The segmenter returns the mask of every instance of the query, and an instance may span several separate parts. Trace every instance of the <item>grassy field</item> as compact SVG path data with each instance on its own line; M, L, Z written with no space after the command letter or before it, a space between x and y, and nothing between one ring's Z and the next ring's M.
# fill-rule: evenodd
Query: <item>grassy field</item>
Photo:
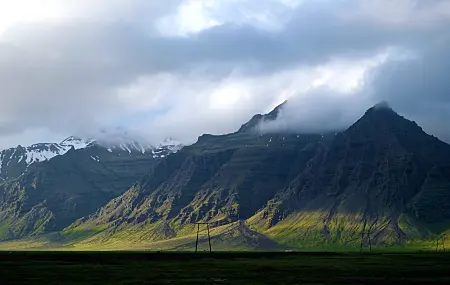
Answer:
M174 284L375 284L450 284L450 254L440 253L407 253L373 254L339 253L267 253L231 252L195 254L191 253L123 252L0 252L0 284Z

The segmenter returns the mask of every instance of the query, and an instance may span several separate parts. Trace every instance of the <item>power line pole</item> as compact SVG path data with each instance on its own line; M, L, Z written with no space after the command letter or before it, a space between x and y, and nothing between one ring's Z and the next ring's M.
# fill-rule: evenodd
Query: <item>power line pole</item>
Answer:
M370 231L367 231L367 233L364 229L361 233L361 239L360 248L360 252L362 252L363 251L364 241L365 236L367 236L368 241L369 245L369 250L371 253L372 247L371 239L370 235Z
M196 243L195 252L199 251L198 250L199 233L200 229L200 224L197 223L197 232Z
M443 252L447 251L446 250L445 246L445 242L446 234L442 235L441 237L437 237L436 242L436 252L440 251L439 250L439 242L441 242Z
M361 238L360 249L360 253L361 253L363 249L363 245L364 235L365 234L363 230L361 233Z
M207 227L208 239L210 254L212 251L211 244L210 231L209 224L208 222Z
M442 237L442 244L443 250L445 253L446 250L445 245L445 241L446 235L445 233Z
M212 253L211 241L210 234L210 230L209 223L196 223L197 227L197 232L196 245L195 252L199 251L198 250L199 237L200 229L200 225L206 225L207 227L207 234L208 238L209 248L210 253Z

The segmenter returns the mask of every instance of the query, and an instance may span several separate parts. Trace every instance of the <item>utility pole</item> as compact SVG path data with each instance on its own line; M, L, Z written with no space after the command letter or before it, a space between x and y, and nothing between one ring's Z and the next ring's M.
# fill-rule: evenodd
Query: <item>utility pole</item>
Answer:
M360 253L361 253L363 249L363 245L364 235L365 234L363 230L361 233L361 238L360 249Z
M209 223L202 223L198 222L200 223L196 223L197 227L197 231L196 246L195 250L196 254L198 250L199 237L200 229L200 225L206 225L207 227L207 234L208 238L209 248L210 253L212 253L211 241L210 234L210 230Z
M360 248L360 252L362 252L363 251L364 239L367 234L367 238L369 243L369 250L371 253L372 247L371 239L370 235L370 231L367 231L367 233L364 229L361 233L361 239Z
M442 245L442 249L444 253L446 250L445 246L445 242L446 234L442 235L441 237L437 237L436 242L436 252L440 251L439 250L439 243L440 241Z
M210 232L209 223L207 223L207 227L208 239L210 254L212 252L211 243Z
M446 250L445 245L445 241L446 235L445 233L442 237L442 244L443 250L445 253Z
M197 232L196 243L195 252L197 252L198 248L199 234L200 228L200 224L197 223Z

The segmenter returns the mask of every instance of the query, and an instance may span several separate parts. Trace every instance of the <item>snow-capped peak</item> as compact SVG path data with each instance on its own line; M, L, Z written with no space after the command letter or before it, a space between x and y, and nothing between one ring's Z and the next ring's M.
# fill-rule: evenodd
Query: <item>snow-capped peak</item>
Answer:
M26 147L19 146L15 148L6 149L0 152L0 177L4 180L10 178L18 177L20 175L33 163L49 160L56 156L63 155L69 151L72 147L76 149L86 148L93 142L74 137L70 137L59 143L39 143Z
M160 149L166 149L174 153L178 152L184 145L178 141L175 140L171 138L166 138L164 141L159 144L157 148Z
M35 144L24 149L26 150L25 155L24 153L26 164L48 160L56 156L66 154L72 147L75 149L80 149L88 147L93 141L91 140L84 140L80 138L73 137L69 137L60 143L43 143Z
M100 140L90 139L84 139L71 136L59 143L40 143L25 147L20 146L0 151L0 177L2 181L18 177L23 174L30 165L37 162L41 162L49 160L57 156L64 155L73 148L77 150L93 147L95 146L106 149L110 153L114 153L120 156L125 154L128 155L147 155L157 159L163 158L172 153L179 151L184 145L172 139L166 139L156 147L147 143L142 143L132 140L128 140L124 138L119 142L113 143L105 143ZM100 161L99 156L93 156L93 160Z
M62 141L59 145L63 147L69 147L69 150L72 146L76 149L80 149L85 148L93 143L96 140L91 139L87 140L82 139L77 137L71 136Z
M25 159L27 165L35 162L39 162L51 159L55 156L60 155L66 153L68 149L67 150L63 147L55 143L41 143L39 144L35 144L25 148L25 152L22 157L19 158L19 162ZM10 159L12 159L14 155L11 155Z

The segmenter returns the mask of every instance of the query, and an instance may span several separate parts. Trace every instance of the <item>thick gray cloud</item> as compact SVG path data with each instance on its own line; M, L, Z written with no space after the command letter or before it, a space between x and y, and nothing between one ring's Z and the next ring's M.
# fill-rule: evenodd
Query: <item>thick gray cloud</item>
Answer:
M187 2L171 1L161 5L159 1L110 1L97 0L92 7L83 2L67 6L78 11L74 16L56 20L18 23L0 35L0 119L0 147L17 143L18 137L43 129L62 135L90 133L100 128L119 125L140 130L148 136L160 139L168 135L191 141L203 132L218 133L232 131L256 112L266 111L276 103L298 93L293 101L307 111L290 116L288 120L306 129L329 129L347 125L370 104L385 98L401 112L424 124L432 132L445 137L447 125L438 121L448 117L448 85L443 74L448 70L448 56L444 50L449 48L447 27L450 22L450 6L444 1L369 1L346 0L338 1L305 1L297 6L290 6L274 0L255 1L245 0L217 6L210 16L219 22L211 27L195 33L179 36L167 35L158 31L157 21L180 11ZM294 82L299 79L305 86L311 85L317 68L339 59L354 65L385 51L392 46L413 52L416 59L386 61L380 66L368 68L365 87L347 92L353 96L344 96L329 86L303 88ZM266 21L254 25L245 20L247 15L251 19L269 18L271 23L278 21L277 27L265 26ZM232 10L240 10L239 19L230 16ZM384 16L386 11L391 11L388 19ZM192 21L203 15L192 15ZM259 13L251 17L253 9Z
M365 83L361 88L344 95L332 90L319 88L290 100L283 109L277 121L261 125L261 131L275 131L283 130L289 132L325 132L345 129L362 115L365 110L379 102L386 101L396 111L407 118L415 120L427 132L436 136L445 141L450 142L450 85L447 79L447 74L450 74L450 56L448 52L450 45L450 37L441 37L430 43L425 48L418 50L416 55L405 59L391 60L371 70L365 74Z
M450 142L450 84L447 77L450 73L450 56L449 52L450 44L450 32L447 35L428 43L427 47L423 49L418 57L412 60L398 62L394 61L390 62L379 68L376 74L374 85L376 97L382 100L389 101L393 108L406 116L414 119L429 132L449 142Z

